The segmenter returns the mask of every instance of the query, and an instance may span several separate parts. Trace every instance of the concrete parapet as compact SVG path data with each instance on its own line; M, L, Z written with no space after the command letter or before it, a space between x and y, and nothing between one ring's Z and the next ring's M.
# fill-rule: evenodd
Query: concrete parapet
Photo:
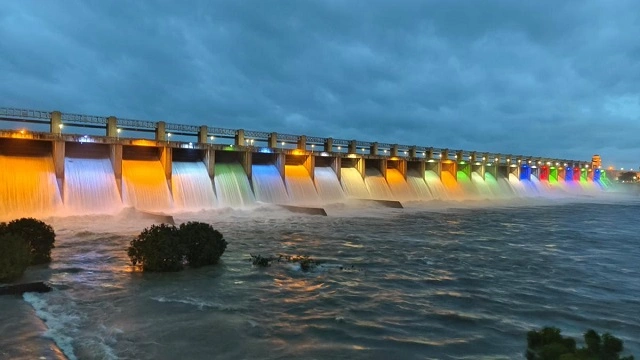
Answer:
M326 138L325 142L324 143L324 151L327 152L333 152L333 139L331 138Z
M397 144L393 144L391 147L390 152L390 156L393 157L397 157L398 155L398 146Z
M376 142L372 142L370 146L370 154L373 155L378 155L378 143Z
M348 153L351 154L356 154L357 152L357 144L356 140L350 140L348 146Z
M198 143L201 144L207 144L208 142L208 138L207 140L208 134L208 127L205 125L201 125L198 132Z
M417 151L416 146L411 146L409 149L409 157L412 158L416 158L417 156ZM406 179L406 174L405 177Z
M244 130L242 129L238 129L237 131L236 129L234 141L236 146L243 146L245 145L245 141Z
M52 111L50 117L50 132L53 134L61 134L63 126L62 119L61 120L62 115L60 111Z
M306 151L306 136L304 135L300 135L297 144L297 149L301 150Z
M166 133L166 123L163 121L158 121L157 124L155 138L156 141L165 141L167 140Z
M107 118L106 132L106 136L109 137L118 137L118 134L117 119L115 116L111 116Z
M277 148L277 133L275 132L273 132L269 134L267 141L268 144L267 145L268 147L273 149Z

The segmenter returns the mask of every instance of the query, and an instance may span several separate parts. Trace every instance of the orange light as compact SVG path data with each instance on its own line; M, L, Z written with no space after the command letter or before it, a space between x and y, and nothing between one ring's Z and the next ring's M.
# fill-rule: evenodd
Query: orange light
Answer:
M132 145L141 146L155 146L158 144L154 141L143 139L135 139L137 140L132 140L131 143Z

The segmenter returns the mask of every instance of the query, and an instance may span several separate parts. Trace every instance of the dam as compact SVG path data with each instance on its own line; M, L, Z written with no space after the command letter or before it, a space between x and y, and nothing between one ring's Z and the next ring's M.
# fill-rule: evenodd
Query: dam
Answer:
M402 203L425 201L465 201L519 198L579 196L602 192L610 185L606 172L588 161L545 158L533 156L492 153L276 133L157 122L11 108L0 108L0 119L6 126L20 124L19 128L0 130L0 212L4 217L108 213L127 207L156 212L176 212L251 206L263 203L312 207L320 207L353 199ZM41 130L26 130L23 124L33 124Z

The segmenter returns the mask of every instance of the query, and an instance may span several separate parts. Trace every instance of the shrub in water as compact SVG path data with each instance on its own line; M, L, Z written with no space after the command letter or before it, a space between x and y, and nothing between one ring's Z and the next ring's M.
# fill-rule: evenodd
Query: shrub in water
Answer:
M180 225L178 232L182 244L185 251L185 258L188 265L195 268L203 266L216 264L226 248L227 243L222 234L213 228L210 224L199 222L188 222Z
M532 331L528 332L527 337L528 346L526 356L528 360L633 360L634 356L620 357L619 353L623 351L623 341L606 332L601 338L596 331L590 329L584 334L584 338L586 346L580 349L576 349L576 342L574 339L562 336L560 329L553 327L546 327L539 331Z
M141 265L144 271L180 271L183 267L184 252L176 226L162 224L160 225L153 225L149 228L144 230L135 238L131 241L127 252L133 265Z
M199 222L182 223L179 228L167 224L154 225L144 231L131 241L127 253L133 265L141 265L144 271L177 271L182 269L185 263L194 268L209 265L216 264L228 245L222 234L208 224Z
M31 250L29 244L21 237L11 233L6 232L6 228L4 224L0 224L0 282L9 282L20 278L28 266L31 260Z
M29 243L31 250L31 265L49 263L51 260L51 251L54 247L55 237L55 233L51 226L39 220L31 218L22 218L9 222L6 226L6 231L14 234L22 238Z

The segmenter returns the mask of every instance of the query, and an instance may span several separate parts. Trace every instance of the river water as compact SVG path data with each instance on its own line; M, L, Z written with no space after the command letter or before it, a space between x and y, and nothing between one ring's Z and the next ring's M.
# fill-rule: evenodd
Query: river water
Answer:
M547 325L559 326L566 335L577 337L588 328L610 332L624 340L627 350L640 356L640 239L637 228L640 201L634 200L549 200L497 203L417 203L398 209L342 204L327 207L328 217L293 214L279 208L265 205L243 210L219 210L177 215L175 221L205 220L223 233L229 244L220 265L177 273L143 274L130 268L125 250L130 240L153 221L127 213L112 217L47 218L58 235L50 266L28 269L25 280L46 279L56 288L50 293L0 299L2 327L0 358L33 357L83 359L276 359L287 358L322 359L524 359L527 331ZM251 265L249 255L308 255L322 263L307 273L294 264L275 263L265 269Z

